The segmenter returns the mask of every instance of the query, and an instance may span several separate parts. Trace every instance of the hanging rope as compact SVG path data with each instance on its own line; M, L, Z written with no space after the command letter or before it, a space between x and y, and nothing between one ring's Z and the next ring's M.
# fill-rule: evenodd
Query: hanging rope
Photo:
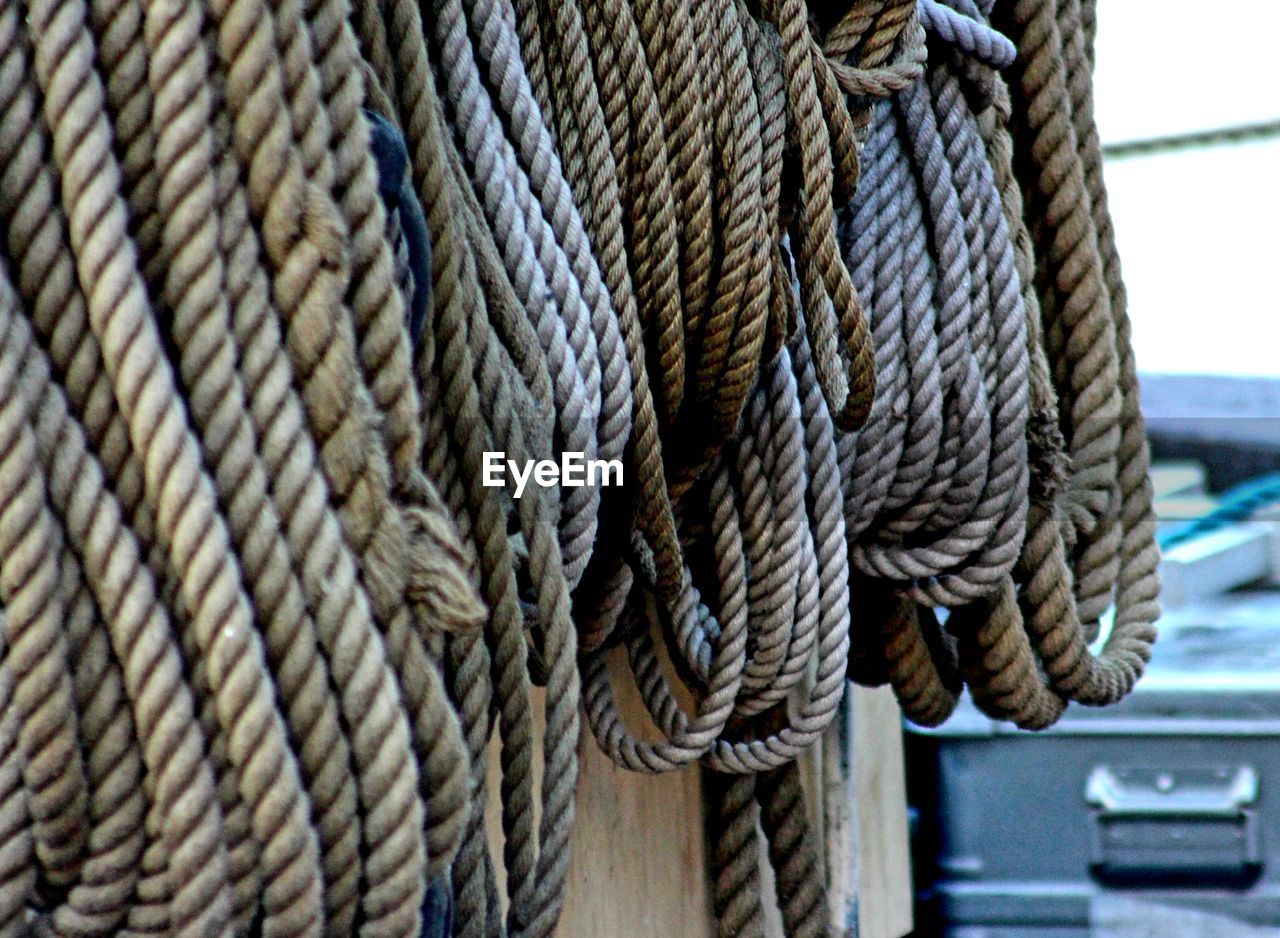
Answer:
M875 646L853 656L853 675L892 680L910 717L926 724L942 721L954 707L962 682L971 685L976 702L994 716L1034 728L1055 721L1067 699L1105 705L1128 693L1149 656L1158 586L1145 440L1139 412L1123 293L1103 191L1088 88L1089 70L1079 4L1009 5L1016 26L1024 9L1036 28L1014 29L1023 92L1036 100L1015 108L992 67L1005 61L1003 36L988 33L980 10L957 3L975 37L963 40L951 25L936 31L939 45L926 85L903 94L893 109L883 106L863 159L868 165L850 223L849 256L874 322L887 336L878 346L887 382L910 374L905 401L884 404L908 415L901 443L891 422L872 422L853 442L854 484L849 498L873 536L854 549L855 562L869 576L907 583L910 598L953 608L943 633L925 610L888 597L880 613L887 673L874 673ZM1024 152L1044 162L1024 205L1006 126L1023 115L1043 116L1060 106ZM977 396L947 378L949 332L965 321L976 360L967 370L985 374ZM956 516L934 509L933 521L920 519L947 489L979 494ZM1042 30L1074 36L1074 59L1039 44ZM1100 655L1089 653L1103 612L1114 602L1115 621ZM986 440L984 424L1000 435L966 476L965 448ZM950 400L963 417L987 409L989 417L968 428L946 414ZM1073 220L1034 216L1036 203L1075 213ZM1048 278L1056 262L1073 291L1069 300ZM895 150L900 140L915 152L913 179ZM931 522L957 517L961 522L930 542ZM902 469L886 484L871 466L893 465L898 452ZM933 297L919 293L914 269L933 282ZM969 551L957 578L944 563ZM1063 443L1058 443L1056 398L1063 402ZM893 224L894 200L905 190L905 206ZM938 454L929 472L918 471L928 452ZM985 474L988 508L975 481ZM1126 439L1123 471L1119 465L1120 438ZM1037 231L1044 247L1037 249L1027 231ZM936 387L942 390L939 438ZM899 315L905 322L904 339L896 338Z
M1129 692L1151 653L1158 559L1129 325L1090 102L1095 11L1090 0L855 0L839 8L786 0L20 0L0 11L0 934L552 935L565 902L582 730L618 765L645 773L701 766L719 933L759 936L774 904L789 935L824 935L834 924L799 757L828 732L850 679L892 685L911 720L944 721L964 690L992 717L1043 728L1071 702L1109 704ZM486 453L522 464L572 455L622 464L622 487L486 484ZM634 689L645 714L624 714L617 700ZM500 838L484 823L496 788Z
M88 778L75 745L56 775L31 779L15 792L35 818L35 855L13 875L39 874L5 909L8 927L21 930L34 909L60 932L115 934L124 929L200 935L244 930L257 918L265 934L349 934L357 917L371 933L417 934L431 837L424 838L424 792L435 829L453 824L464 810L465 754L448 747L453 716L425 649L422 628L457 627L479 620L451 527L416 463L419 417L367 135L334 176L319 163L308 182L305 124L291 134L282 65L308 34L274 36L266 10L157 4L87 7L74 2L5 7L0 38L6 64L3 103L6 358L22 365L4 384L14 440L4 451L32 466L13 506L31 514L57 581L32 580L49 598L5 595L8 653L18 702L30 668L60 668L78 703L43 695L74 733L79 711ZM352 35L344 30L347 55L337 70L361 97ZM332 314L356 276L351 316ZM429 858L440 867L452 851L446 838ZM110 22L96 56L90 26ZM47 765L47 741L21 763ZM34 716L20 721L50 740Z

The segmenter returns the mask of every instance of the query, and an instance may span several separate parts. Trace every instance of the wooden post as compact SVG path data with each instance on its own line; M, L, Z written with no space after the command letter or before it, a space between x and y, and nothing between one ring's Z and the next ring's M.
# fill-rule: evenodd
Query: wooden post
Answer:
M661 775L645 775L619 768L601 753L584 726L573 853L558 935L564 938L715 938L715 925L707 876L701 774L697 765ZM811 818L828 875L833 934L852 935L856 925L862 938L900 938L910 930L911 908L900 719L891 691L857 689L848 697L837 721L801 765L812 811ZM619 707L631 727L646 726L643 706L628 680L617 680ZM501 879L501 839L496 784L491 784L486 822ZM783 938L780 916L771 902L765 902L768 938ZM541 696L535 695L535 733L542 732ZM497 779L497 745L491 747L490 778ZM761 864L767 893L773 887L768 863Z
M860 856L859 871L859 910L860 938L901 938L913 929L913 911L901 712L891 689L855 687L853 695L854 705L855 765Z

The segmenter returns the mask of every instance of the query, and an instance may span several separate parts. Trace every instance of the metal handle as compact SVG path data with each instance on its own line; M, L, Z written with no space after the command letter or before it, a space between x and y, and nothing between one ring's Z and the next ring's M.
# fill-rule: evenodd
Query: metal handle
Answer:
M1201 885L1244 884L1257 878L1261 865L1254 805L1258 797L1259 779L1252 765L1181 769L1094 767L1086 784L1085 798L1093 808L1092 872L1101 880L1149 885Z

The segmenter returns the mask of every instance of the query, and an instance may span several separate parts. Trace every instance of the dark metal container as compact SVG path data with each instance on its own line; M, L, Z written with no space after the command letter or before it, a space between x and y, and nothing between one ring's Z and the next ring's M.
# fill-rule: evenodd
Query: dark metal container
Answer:
M1058 725L1042 733L1027 733L993 722L966 705L941 729L908 731L908 769L915 820L916 878L920 901L918 934L965 938L1109 938L1280 935L1280 591L1227 594L1166 615L1149 672L1129 699L1103 711L1073 706Z

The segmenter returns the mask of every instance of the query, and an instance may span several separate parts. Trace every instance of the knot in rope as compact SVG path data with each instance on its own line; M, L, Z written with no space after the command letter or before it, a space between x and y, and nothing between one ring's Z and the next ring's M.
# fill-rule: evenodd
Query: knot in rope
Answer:
M925 30L970 56L995 69L1003 69L1013 64L1017 56L1017 50L1013 43L983 20L977 6L965 0L957 0L954 7L938 0L919 0L919 15Z
M823 38L822 51L834 76L843 92L851 97L886 98L902 90L922 78L927 57L924 30L929 25L924 6L898 4L899 9L910 10L911 15L893 17L886 15L871 29L863 26L870 19L856 4ZM886 46L894 50L892 58L884 64L859 65L864 54L868 59L879 58L870 53Z

